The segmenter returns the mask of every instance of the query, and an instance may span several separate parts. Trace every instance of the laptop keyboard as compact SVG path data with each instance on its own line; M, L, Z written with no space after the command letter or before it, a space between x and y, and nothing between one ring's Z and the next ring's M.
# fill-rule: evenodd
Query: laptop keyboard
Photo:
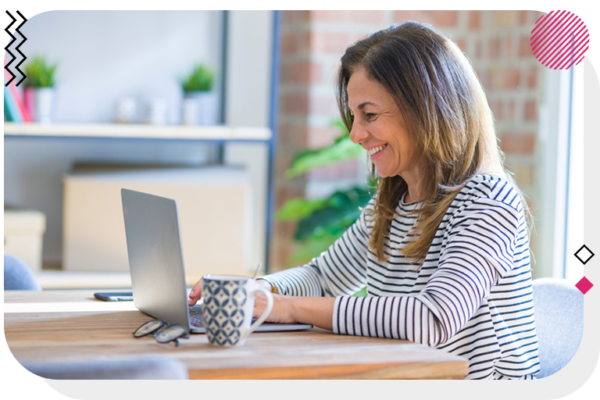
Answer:
M193 306L189 308L190 324L195 327L199 327L200 328L204 327L203 319L202 315L201 308L200 306Z
M204 327L204 325L201 306L195 306L197 305L190 307L189 308L190 324L195 327L202 328ZM253 318L251 323L255 322L257 318Z

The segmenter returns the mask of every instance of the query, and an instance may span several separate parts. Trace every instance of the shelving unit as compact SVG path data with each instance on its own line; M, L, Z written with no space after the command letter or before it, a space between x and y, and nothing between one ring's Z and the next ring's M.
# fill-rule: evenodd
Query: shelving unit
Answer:
M4 137L33 137L96 138L129 139L160 139L222 141L269 141L272 136L270 128L252 127L206 126L184 126L168 125L160 126L136 124L45 124L29 123L17 124L9 122L4 122Z
M242 165L251 170L255 186L256 205L266 203L266 211L254 210L255 216L265 223L265 232L256 232L255 237L266 238L259 246L265 248L263 258L264 272L268 274L269 262L269 245L275 204L274 199L274 177L275 155L277 150L279 91L278 92L281 11L262 12L257 16L242 12L223 11L221 62L219 67L222 72L220 85L221 107L220 123L230 125L212 126L185 126L165 125L73 123L39 124L31 123L17 124L9 122L4 122L4 140L13 159L18 154L19 167L9 172L10 182L24 182L42 187L65 171L70 161L102 161L102 156L96 157L93 149L87 150L96 146L101 149L115 146L115 159L120 160L125 152L139 144L142 151L151 156L147 159L162 158L176 161L178 157L177 149L191 150L185 153L192 162L203 157L189 157L189 153L207 145L211 145L210 163L220 163L237 166ZM64 150L65 156L51 165L55 166L39 174L37 168L43 163L25 150L30 146L43 154L43 147L48 143L48 148ZM52 196L24 194L46 204L51 197L53 206L57 204L58 193L53 191ZM247 68L248 53L253 56L260 55L260 61L255 68ZM256 20L273 24L271 29L266 23L259 24L269 29L261 30L253 29L249 36L247 29L256 25ZM75 159L78 149L84 149L80 158ZM31 171L20 167L21 160ZM43 174L44 184L40 186L38 181ZM19 151L11 154L11 146Z
M71 124L65 123L49 124L4 122L4 137L5 143L15 140L31 141L37 143L49 141L68 142L75 140L100 140L114 145L127 141L135 143L149 141L160 147L162 143L203 143L222 146L231 143L259 143L271 148L273 139L273 135L271 129L267 127L197 126L165 125L161 126L140 124ZM40 280L46 288L57 287L65 287L69 285L79 285L91 276L83 274L72 273L68 274L63 271L52 271L48 273L41 271ZM102 285L124 286L128 285L122 276L118 278L102 280ZM267 199L273 188L272 176L267 169L263 179L266 183ZM267 212L267 219L272 212L269 208ZM267 235L265 239L268 247L269 238ZM216 162L225 163L222 158ZM267 228L266 235L271 234Z

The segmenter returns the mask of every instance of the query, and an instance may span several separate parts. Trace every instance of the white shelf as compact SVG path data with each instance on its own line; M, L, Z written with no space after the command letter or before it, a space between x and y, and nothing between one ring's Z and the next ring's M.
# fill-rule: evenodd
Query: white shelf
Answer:
M162 126L135 124L48 124L26 123L19 124L8 122L4 122L4 136L22 136L73 137L89 137L135 139L175 139L198 140L249 140L266 141L270 139L272 134L269 128L255 127L202 126L186 126L168 125Z
M131 280L129 272L94 272L74 271L52 270L40 270L35 273L37 279L43 289L70 289L93 288L131 288ZM201 277L189 273L186 277L186 286L193 287Z
M66 271L42 270L36 272L36 277L40 285L44 289L61 289L94 288L126 288L131 287L130 273L125 273L111 272L107 273L97 272L78 272Z

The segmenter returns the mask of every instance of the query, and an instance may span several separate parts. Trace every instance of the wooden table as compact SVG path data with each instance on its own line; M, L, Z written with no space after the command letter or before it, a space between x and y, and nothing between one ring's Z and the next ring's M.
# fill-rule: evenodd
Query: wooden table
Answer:
M152 318L136 310L132 302L102 302L95 299L91 290L38 291L5 291L5 331L7 342L13 354L20 362L72 360L110 355L168 355L182 360L188 367L190 379L463 379L467 374L468 364L466 359L442 351L406 341L339 335L320 329L297 332L251 334L244 346L237 348L218 348L210 346L205 335L199 334L180 341L179 347L169 344L157 344L152 336L136 339L132 337L132 332L142 323Z

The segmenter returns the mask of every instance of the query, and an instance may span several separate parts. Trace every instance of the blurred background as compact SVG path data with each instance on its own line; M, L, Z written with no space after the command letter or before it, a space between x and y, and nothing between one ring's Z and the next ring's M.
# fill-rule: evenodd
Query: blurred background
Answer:
M470 59L485 90L508 167L526 196L535 218L531 238L534 278L554 276L576 281L582 276L582 265L571 257L583 242L582 234L569 227L582 219L580 128L573 117L581 94L580 67L558 72L542 67L530 49L530 32L542 13L532 11L55 11L33 16L20 29L28 40L19 47L26 56L27 81L17 87L20 75L5 89L4 160L5 252L26 259L44 288L73 287L128 287L127 258L119 188L126 187L177 199L188 284L207 272L250 274L261 261L263 274L302 264L328 247L359 215L359 209L373 194L368 178L366 154L349 140L340 122L335 100L335 80L340 58L348 46L376 31L409 20L428 23L455 42ZM11 69L22 59L15 49L22 39L13 31L19 21L10 30L18 38L9 49L16 57ZM14 58L5 52L5 65Z

